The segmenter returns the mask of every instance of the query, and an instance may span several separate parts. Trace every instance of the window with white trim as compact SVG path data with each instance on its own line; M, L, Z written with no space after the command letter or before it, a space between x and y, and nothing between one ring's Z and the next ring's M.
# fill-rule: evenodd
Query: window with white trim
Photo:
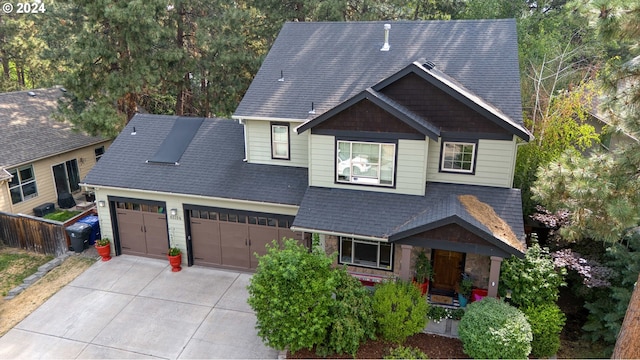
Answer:
M289 159L289 126L280 124L271 124L272 155L272 158L277 159Z
M396 145L392 143L359 142L355 141L337 141L336 177L337 182L350 183L369 185L390 186L394 186L395 160Z
M9 184L9 188L13 205L37 196L38 195L34 171L32 165L28 165L16 169L12 169L8 172L13 176Z
M441 171L464 173L474 173L474 168L476 143L456 142L444 142L442 148Z
M393 261L393 245L389 243L380 242L347 237L339 237L340 253L339 262L343 264L387 270L391 270Z

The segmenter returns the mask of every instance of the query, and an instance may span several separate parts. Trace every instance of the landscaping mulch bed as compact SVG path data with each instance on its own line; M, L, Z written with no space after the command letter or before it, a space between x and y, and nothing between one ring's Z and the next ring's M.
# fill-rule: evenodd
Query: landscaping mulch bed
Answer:
M463 351L462 344L459 339L450 338L429 334L419 333L408 338L403 345L406 346L417 347L427 355L429 359L456 358L469 358ZM369 340L361 346L356 355L355 359L381 359L389 353L389 349L397 346L396 344L380 340ZM304 349L296 352L287 354L287 359L320 359L323 358L315 354L315 350L308 350ZM349 355L339 355L335 354L326 358L345 359L353 358Z

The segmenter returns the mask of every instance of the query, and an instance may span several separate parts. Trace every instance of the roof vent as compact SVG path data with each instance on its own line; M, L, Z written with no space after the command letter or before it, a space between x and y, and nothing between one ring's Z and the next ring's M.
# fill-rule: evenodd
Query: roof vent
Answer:
M314 104L312 101L311 106L311 110L307 113L311 114L315 114L316 113L315 111Z
M35 97L36 95L36 93L32 91L29 91L27 94L32 97Z
M384 38L384 44L380 51L388 51L390 50L389 39L389 31L391 27L391 25L389 24L384 24L385 35Z
M135 126L133 128L133 132L132 130L131 135L136 135L137 134Z
M279 79L278 80L279 82L283 82L285 81L283 73L283 70L281 70L281 75Z
M428 60L423 63L423 65L424 67L430 70L436 67L435 63L434 63L431 61Z
M63 87L60 87L60 91L66 93L67 91L67 89Z

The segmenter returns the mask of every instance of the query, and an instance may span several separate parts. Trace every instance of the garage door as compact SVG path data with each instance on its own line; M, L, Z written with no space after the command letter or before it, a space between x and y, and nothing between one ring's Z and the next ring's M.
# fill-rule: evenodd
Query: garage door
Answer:
M294 217L274 214L254 213L225 209L207 209L200 208L188 210L191 239L191 251L193 255L193 264L208 266L220 266L247 269L255 269L257 265L257 258L253 255L257 253L261 255L266 253L265 245L275 240L281 241L283 237L296 239L302 242L302 234L288 230Z
M164 206L144 204L130 201L116 201L115 204L120 248L122 253L126 254L165 259L166 257L168 246L167 220Z

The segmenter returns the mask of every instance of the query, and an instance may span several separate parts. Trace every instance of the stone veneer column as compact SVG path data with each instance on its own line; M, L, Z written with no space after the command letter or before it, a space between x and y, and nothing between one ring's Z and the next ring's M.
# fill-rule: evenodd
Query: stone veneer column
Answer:
M401 245L400 279L409 281L412 279L411 268L411 255L413 247L409 245Z
M498 293L498 287L500 272L500 268L503 258L494 256L491 256L491 262L489 279L488 288L488 296L496 298Z

